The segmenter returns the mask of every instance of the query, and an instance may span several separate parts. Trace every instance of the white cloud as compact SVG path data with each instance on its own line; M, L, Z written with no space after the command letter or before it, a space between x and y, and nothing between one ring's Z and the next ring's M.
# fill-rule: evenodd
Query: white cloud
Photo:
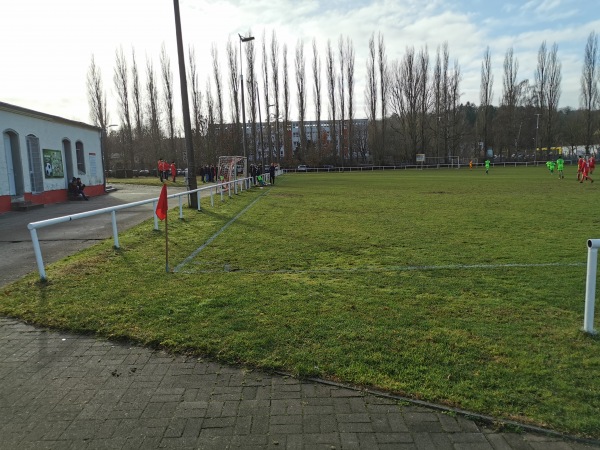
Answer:
M295 105L293 60L296 43L300 38L305 44L308 90L312 93L311 62L311 40L316 39L322 59L329 39L337 56L337 44L340 34L351 39L355 48L356 112L363 115L364 79L369 37L380 32L384 36L389 62L402 58L407 47L428 47L432 68L437 47L445 41L449 44L451 63L457 60L463 75L463 101L478 102L481 59L486 47L490 45L495 81L495 99L500 95L504 54L511 45L520 64L519 77L533 79L538 48L542 41L557 42L563 67L563 88L562 105L578 106L579 78L586 39L592 29L600 30L600 20L591 20L580 10L587 10L586 3L572 0L531 0L523 4L513 1L495 7L488 2L404 0L349 1L235 0L180 0L184 45L194 47L201 73L199 85L204 86L212 65L210 49L213 44L217 46L221 62L221 74L226 78L228 69L225 63L227 41L232 40L239 51L238 35L250 32L256 37L257 61L260 65L263 32L269 41L274 30L281 48L287 43L292 97ZM111 95L115 52L121 45L129 59L133 48L136 52L138 68L145 74L146 58L150 58L158 70L160 47L164 43L170 55L176 85L178 74L172 2L150 2L142 0L106 0L101 3L90 0L19 0L3 5L3 25L0 29L0 57L4 63L0 75L0 100L82 121L89 121L85 79L92 53L101 68L106 89ZM115 108L115 98L108 101ZM174 91L179 98L179 85Z

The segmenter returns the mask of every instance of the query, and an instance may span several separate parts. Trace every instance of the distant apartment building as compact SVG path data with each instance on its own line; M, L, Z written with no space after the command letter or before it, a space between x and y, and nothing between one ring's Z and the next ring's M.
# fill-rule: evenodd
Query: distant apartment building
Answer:
M330 121L320 121L320 135L317 121L304 121L305 143L305 149L302 148L301 123L297 121L290 122L284 135L282 132L280 139L279 155L277 155L275 126L272 122L269 136L267 124L262 124L262 131L260 124L256 125L255 136L256 140L257 158L261 158L261 149L265 149L263 154L268 155L270 149L274 158L286 159L284 137L291 143L291 149L296 160L304 160L317 148L319 139L322 147L327 152L319 157L333 158L349 160L351 156L353 160L365 159L369 157L367 145L368 119L354 119L351 137L349 123L345 120L343 128L340 121L336 122L336 140L333 136L333 127ZM252 125L248 123L248 134L250 135ZM279 127L284 128L281 122Z

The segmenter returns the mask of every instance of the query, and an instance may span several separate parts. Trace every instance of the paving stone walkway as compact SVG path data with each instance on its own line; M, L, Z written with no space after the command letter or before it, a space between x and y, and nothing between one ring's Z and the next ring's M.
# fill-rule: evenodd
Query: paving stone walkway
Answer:
M134 345L36 328L8 318L0 318L0 449L143 449L166 448L211 449L454 449L505 449L576 450L600 447L538 433L500 433L462 417L342 387L225 366L214 362L178 356Z

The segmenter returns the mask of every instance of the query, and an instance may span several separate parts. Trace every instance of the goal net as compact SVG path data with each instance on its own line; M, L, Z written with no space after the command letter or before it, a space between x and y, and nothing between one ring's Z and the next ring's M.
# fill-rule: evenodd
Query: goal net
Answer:
M240 156L220 156L218 163L218 181L221 183L225 183L246 177L247 171L247 158ZM226 185L224 189L228 189Z

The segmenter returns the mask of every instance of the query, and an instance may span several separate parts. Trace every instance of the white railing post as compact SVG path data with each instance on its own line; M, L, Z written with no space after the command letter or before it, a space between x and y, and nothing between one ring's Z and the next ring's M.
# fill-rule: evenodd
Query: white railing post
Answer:
M42 281L46 281L46 275L43 261L39 241L37 235L37 230L34 228L30 228L30 232L35 255L38 267L39 274Z
M213 188L211 187L209 191L210 195L211 208L212 207L214 207L214 197Z
M596 333L593 327L594 317L594 309L596 284L598 249L600 246L600 239L589 239L587 243L588 247L587 273L586 280L585 310L584 311L584 325L583 330L588 333L592 334Z
M111 213L112 227L113 231L114 247L116 249L120 248L119 243L118 233L116 217L116 212L114 209Z
M178 197L179 203L179 219L183 219L183 209L182 196L180 196Z

